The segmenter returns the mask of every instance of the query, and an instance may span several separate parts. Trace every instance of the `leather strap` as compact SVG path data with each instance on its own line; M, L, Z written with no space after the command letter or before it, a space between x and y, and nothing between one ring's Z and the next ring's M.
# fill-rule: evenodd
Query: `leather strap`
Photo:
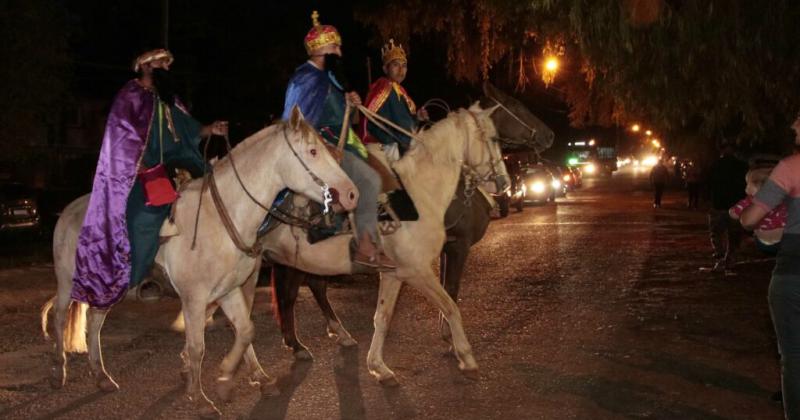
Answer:
M219 193L213 172L213 170L207 174L208 185L214 205L218 212L225 228L236 247L247 255L252 258L256 258L260 256L262 249L261 243L257 238L252 246L247 246L239 234L230 216L225 207L222 199Z

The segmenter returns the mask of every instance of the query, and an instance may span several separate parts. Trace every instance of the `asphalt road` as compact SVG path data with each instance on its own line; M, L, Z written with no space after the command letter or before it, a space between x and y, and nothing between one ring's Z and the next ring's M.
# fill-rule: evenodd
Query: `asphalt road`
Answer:
M282 395L265 399L240 376L233 403L218 405L225 418L282 419L566 419L643 418L672 419L781 419L782 409L768 398L779 386L778 362L765 298L772 262L757 255L750 240L744 243L740 263L733 274L723 277L698 270L710 264L704 213L683 209L683 194L668 191L663 209L653 210L644 176L627 171L608 179L586 181L584 188L553 205L531 207L492 223L484 240L472 249L459 301L468 335L481 370L479 382L463 378L438 335L437 312L415 292L407 288L402 292L384 356L402 384L397 388L383 388L367 372L365 361L372 330L372 318L377 291L376 279L368 276L341 279L328 290L333 304L359 345L354 349L341 349L326 336L323 319L308 289L302 289L297 309L299 335L315 356L314 362L293 363L291 353L282 346L277 325L271 315L268 290L259 290L254 316L257 330L255 347L264 368L277 379ZM154 304L126 301L114 308L103 329L105 366L122 387L117 393L101 394L90 379L85 355L71 356L67 387L53 392L47 383L51 345L39 333L38 308L56 290L51 265L20 260L24 266L0 269L0 418L18 419L159 418L194 418L192 408L183 395L179 356L184 337L167 328L180 303L171 299ZM232 331L224 325L207 332L203 382L210 397L215 398L212 385L217 366L232 341Z

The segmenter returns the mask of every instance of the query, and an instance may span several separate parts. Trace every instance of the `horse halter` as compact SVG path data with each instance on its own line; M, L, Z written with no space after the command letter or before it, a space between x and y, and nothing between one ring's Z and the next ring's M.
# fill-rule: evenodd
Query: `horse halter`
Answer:
M328 185L312 171L296 151L288 138L285 125L283 128L283 136L285 141L292 153L312 179L321 189L323 197L323 203L324 207L323 214L329 213L331 209L330 204L334 201Z
M479 141L485 145L486 152L489 154L490 159L486 162L475 165L472 165L467 162L463 164L462 168L473 181L479 183L494 181L501 176L506 175L498 172L497 167L502 161L502 155L498 156L494 156L494 148L491 143L493 140L489 139L482 127L478 118L471 110L466 111L472 118L477 128ZM467 137L466 149L467 159L469 156L469 145L470 141ZM483 174L478 170L483 166L488 166L488 169Z

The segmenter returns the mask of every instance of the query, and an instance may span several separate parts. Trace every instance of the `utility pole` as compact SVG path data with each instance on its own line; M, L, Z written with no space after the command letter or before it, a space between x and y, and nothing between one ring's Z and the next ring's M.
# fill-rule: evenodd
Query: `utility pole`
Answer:
M164 48L168 49L169 17L169 0L162 0L162 15L161 36L163 49Z

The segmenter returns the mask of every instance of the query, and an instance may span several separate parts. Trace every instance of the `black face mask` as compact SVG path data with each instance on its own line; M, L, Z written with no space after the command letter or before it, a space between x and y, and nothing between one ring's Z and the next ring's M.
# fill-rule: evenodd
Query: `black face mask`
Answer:
M153 84L160 99L168 105L174 105L175 101L175 84L171 73L167 70L159 68L155 68L152 72L152 76Z
M351 91L352 89L349 83L349 80L344 71L344 67L340 56L335 54L327 54L324 56L325 64L325 69L331 72L339 83L343 87L345 92Z

